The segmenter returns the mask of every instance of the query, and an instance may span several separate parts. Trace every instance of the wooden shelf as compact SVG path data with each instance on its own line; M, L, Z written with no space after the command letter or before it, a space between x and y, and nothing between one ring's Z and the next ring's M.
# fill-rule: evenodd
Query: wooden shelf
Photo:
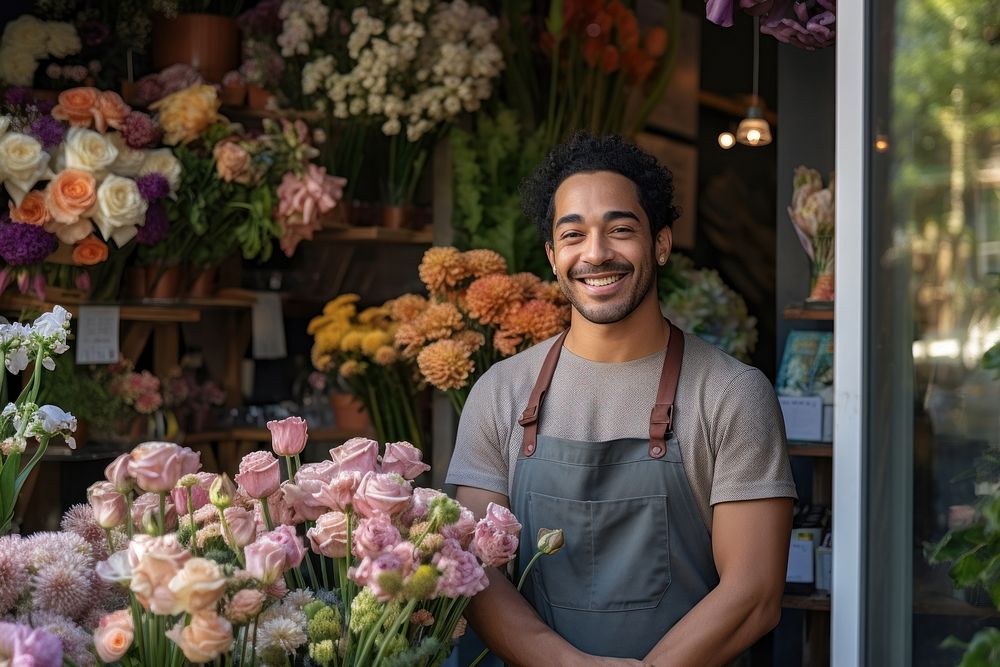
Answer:
M221 295L217 297L190 299L148 299L137 301L126 301L112 304L83 302L71 299L55 301L43 301L29 295L14 293L0 295L0 311L15 313L26 311L49 312L57 305L61 305L75 317L79 315L79 305L118 305L120 309L120 320L125 321L160 323L188 323L200 321L202 309L219 308L251 308L255 298L241 294Z
M786 307L783 312L783 318L787 320L803 320L834 321L834 309L808 308L799 305Z
M811 457L818 457L831 458L833 455L833 446L829 443L788 443L788 456Z
M267 428L245 427L234 427L232 428L185 434L181 439L183 444L188 445L227 441L259 442L263 443L271 441L271 433ZM309 442L342 442L357 436L368 436L369 434L333 428L334 429L325 429L309 430Z
M294 120L300 119L310 122L319 122L326 116L323 112L312 110L281 109L277 110L263 109L255 109L248 107L223 106L219 109L221 114L229 119L237 122L243 120L258 121L269 118L274 119L286 118Z
M830 596L825 594L801 595L785 594L782 600L782 607L792 609L798 609L812 611L830 611L831 605L831 600Z
M405 229L395 229L373 226L371 227L351 227L325 228L316 233L314 237L315 241L350 243L389 243L407 245L431 245L433 241L432 229L428 228L417 231Z

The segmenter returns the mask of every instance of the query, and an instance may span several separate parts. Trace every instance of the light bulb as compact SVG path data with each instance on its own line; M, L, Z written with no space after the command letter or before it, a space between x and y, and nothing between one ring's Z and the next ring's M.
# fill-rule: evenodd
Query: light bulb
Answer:
M736 141L742 144L750 146L763 146L771 143L772 137L769 125L766 120L762 117L762 113L759 107L750 107L747 117L742 120L739 125L736 134Z
M747 141L752 144L756 145L761 140L761 134L759 130L755 129L750 129L747 133Z
M734 146L736 141L734 135L730 132L726 131L718 134L718 143L720 147L726 150L730 149Z

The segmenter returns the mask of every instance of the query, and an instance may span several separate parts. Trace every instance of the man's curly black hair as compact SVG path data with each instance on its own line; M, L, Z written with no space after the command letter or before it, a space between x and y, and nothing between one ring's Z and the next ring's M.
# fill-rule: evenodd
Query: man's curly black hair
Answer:
M680 215L673 203L673 178L670 172L651 155L618 136L595 136L578 132L568 142L555 146L533 173L522 181L520 188L523 211L537 226L543 240L551 243L555 192L563 181L574 174L607 171L619 173L636 184L640 203L649 218L653 239L662 228L670 226Z

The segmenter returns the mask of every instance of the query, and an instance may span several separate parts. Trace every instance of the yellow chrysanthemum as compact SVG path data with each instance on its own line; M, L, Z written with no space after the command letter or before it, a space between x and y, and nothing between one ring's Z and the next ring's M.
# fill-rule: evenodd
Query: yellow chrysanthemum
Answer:
M323 314L329 314L339 310L343 307L355 304L360 300L360 296L356 294L347 293L339 295L327 303L324 307Z
M370 307L359 313L357 318L359 323L368 326L379 328L383 328L388 325L391 315L390 309L384 306Z
M349 352L360 351L365 332L354 329L349 331L345 334L340 342L340 350L343 352Z
M423 349L417 357L417 363L422 375L430 384L443 391L461 388L467 383L469 376L474 371L474 363L470 358L471 354L466 346L454 340L447 339L434 342Z
M498 324L503 318L508 310L518 305L524 301L524 295L519 285L511 276L504 274L493 274L475 280L468 288L465 295L465 304L470 316L485 324Z
M381 366L388 366L399 360L399 354L396 349L387 345L381 347L376 350L373 356L375 363Z
M390 309L392 318L397 322L404 323L413 321L428 307L429 303L425 297L414 294L406 294L384 304Z
M464 262L462 253L453 247L431 247L424 255L419 268L419 277L432 295L442 295L448 290L455 287L470 275L468 268Z
M363 372L364 368L361 363L355 360L347 360L341 364L338 370L339 374L344 378L350 378L360 374Z
M376 330L365 334L364 335L361 342L361 351L368 356L373 356L378 349L389 344L392 340L392 337L387 331Z
M493 250L483 249L476 249L463 252L463 259L470 275L476 278L492 274L500 273L504 274L507 273L507 262L502 256Z
M331 354L340 350L340 345L347 330L342 328L332 327L328 327L317 332L314 341L314 347L324 353Z
M314 368L318 371L323 372L327 372L330 370L333 363L333 359L331 355L326 353L314 346L311 352L311 360Z

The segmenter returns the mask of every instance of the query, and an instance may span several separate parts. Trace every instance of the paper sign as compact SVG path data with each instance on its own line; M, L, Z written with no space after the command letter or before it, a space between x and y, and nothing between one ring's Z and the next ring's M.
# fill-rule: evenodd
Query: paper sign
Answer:
M779 396L779 403L784 419L787 439L791 441L821 441L823 433L823 406L822 399L817 396L795 397Z
M256 301L252 310L252 355L254 359L281 359L287 356L281 294L273 292L256 292Z
M117 362L120 354L119 345L120 311L118 306L84 306L79 308L76 342L76 364L109 364Z

